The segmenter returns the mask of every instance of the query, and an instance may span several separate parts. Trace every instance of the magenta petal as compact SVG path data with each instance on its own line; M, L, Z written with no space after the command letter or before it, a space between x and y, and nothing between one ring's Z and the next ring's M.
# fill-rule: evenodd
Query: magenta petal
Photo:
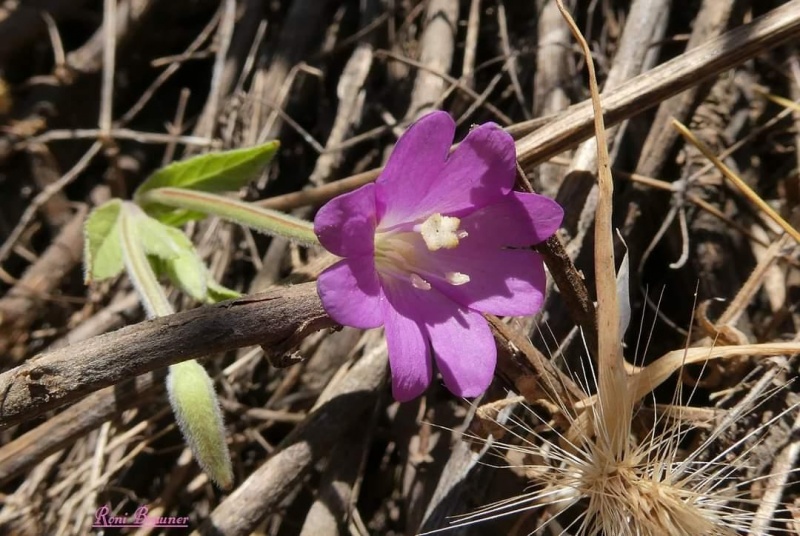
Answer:
M384 289L388 307L404 318L412 318L420 328L424 340L430 339L437 364L448 388L458 396L476 396L484 391L491 381L496 361L496 348L486 320L476 312L460 306L434 288L427 290L416 289L408 283L394 279L390 280L384 279ZM395 375L395 362L399 360L392 357L392 347L390 342L389 353L393 379ZM416 384L421 383L422 372L429 374L430 368L417 370L420 377ZM387 325L387 341L390 341L388 312L384 314ZM411 359L407 356L403 360L407 367L411 368ZM425 355L430 360L429 349ZM417 368L422 366L416 361Z
M512 192L501 201L484 207L470 214L462 219L461 228L469 233L468 241L472 243L491 244L497 247L507 246L520 247L537 244L552 236L559 227L563 219L563 208L553 200L539 194Z
M487 123L472 130L449 157L438 179L430 188L424 198L415 208L415 216L424 218L434 213L449 215L462 215L471 211L503 200L514 185L516 172L515 145L512 137L495 124Z
M384 301L382 310L385 323L385 330L392 381L392 387L393 397L398 401L403 402L411 400L422 394L430 384L433 374L429 341L418 323L400 312L389 301Z
M321 273L317 282L318 294L327 313L339 324L365 329L377 327L383 324L381 305L384 300L380 284L374 266L374 262L371 256L345 258Z
M441 323L428 326L429 331L438 368L448 389L458 396L474 397L484 393L492 381L497 359L497 352L493 336L485 319L479 313L461 308L457 313Z
M411 125L400 138L390 156L382 173L375 183L378 202L378 215L382 226L387 227L411 220L420 201L431 186L438 180L453 141L455 130L455 123L448 113L439 111L426 115Z
M543 303L546 278L542 259L538 254L530 250L516 249L502 249L496 246L488 246L473 243L470 236L462 241L458 248L450 250L440 250L425 259L426 272L438 273L457 272L465 274L470 278L467 283L455 286L443 281L438 281L433 283L440 291L459 304L474 310L502 316L520 316L534 314L540 309Z
M322 245L329 251L340 256L363 255L373 254L374 248L374 238L376 223L375 184L368 184L358 189L334 198L318 210L314 223L314 230Z

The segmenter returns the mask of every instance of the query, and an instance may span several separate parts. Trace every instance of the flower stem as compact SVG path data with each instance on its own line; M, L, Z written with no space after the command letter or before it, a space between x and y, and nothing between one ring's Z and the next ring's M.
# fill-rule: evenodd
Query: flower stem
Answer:
M150 264L136 229L135 218L140 217L146 217L138 206L126 201L122 206L123 212L120 217L120 239L126 272L130 279L149 318L171 315L174 311Z
M141 201L145 203L157 203L177 208L186 209L214 215L219 217L273 236L282 237L306 246L319 245L319 241L313 231L313 224L304 220L276 211L216 194L184 189L167 187L155 189L145 193Z

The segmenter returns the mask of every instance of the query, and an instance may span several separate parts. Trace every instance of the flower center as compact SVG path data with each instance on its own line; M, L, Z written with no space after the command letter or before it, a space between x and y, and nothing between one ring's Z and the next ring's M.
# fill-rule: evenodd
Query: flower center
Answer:
M378 230L374 239L376 268L381 275L394 277L411 283L414 288L426 291L432 289L431 282L437 282L457 286L468 283L471 279L467 274L446 269L443 260L436 252L443 249L450 250L457 248L461 240L468 237L467 231L459 229L460 222L459 218L434 213L421 224L405 225L382 231Z

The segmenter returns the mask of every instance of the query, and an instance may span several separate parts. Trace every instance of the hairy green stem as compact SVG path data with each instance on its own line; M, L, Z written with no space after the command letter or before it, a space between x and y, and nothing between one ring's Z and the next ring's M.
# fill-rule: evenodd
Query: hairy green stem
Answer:
M195 211L216 216L273 236L278 236L306 246L319 245L319 241L313 231L313 223L276 211L220 195L192 190L168 187L155 189L147 192L142 196L141 203L158 203L167 206Z
M123 212L120 217L120 239L126 271L147 313L147 316L151 318L169 315L175 313L159 283L140 241L141 240L136 230L135 219L141 217L146 217L138 206L127 202L122 205Z

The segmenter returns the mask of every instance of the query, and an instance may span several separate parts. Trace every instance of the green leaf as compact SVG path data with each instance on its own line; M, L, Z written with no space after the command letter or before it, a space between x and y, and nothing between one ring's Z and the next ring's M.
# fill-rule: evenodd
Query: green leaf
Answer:
M90 213L84 225L84 252L85 282L100 281L117 276L124 270L123 256L119 232L119 218L122 201L118 199L114 199L96 208Z
M190 240L180 230L164 225L180 248L177 257L165 261L167 274L172 282L193 298L199 301L207 301L207 288L208 270L196 251Z
M199 464L213 481L223 489L231 489L233 482L233 475L230 457L225 437L222 415L212 382L205 369L197 361L192 360L170 366L167 381L167 388L171 405L179 427Z
M272 141L255 147L205 154L182 161L176 162L158 170L145 180L135 193L134 200L151 215L172 225L180 224L193 219L202 219L204 215L183 210L177 210L161 205L149 203L142 203L142 195L150 190L166 187L173 187L212 192L217 192L238 190L257 175L273 158L279 146L279 141Z
M213 278L210 273L208 273L207 286L207 300L211 303L216 303L218 302L241 297L241 293L217 283Z
M134 220L135 229L137 233L143 249L149 255L167 261L175 259L180 255L181 250L191 246L189 239L178 230L168 226L149 216L143 212L139 211ZM177 236L171 231L177 231Z
M135 228L143 248L149 257L153 257L159 260L156 265L161 273L165 273L175 285L195 299L205 301L207 297L207 269L197 253L190 239L180 230L161 223L140 211L135 220Z

